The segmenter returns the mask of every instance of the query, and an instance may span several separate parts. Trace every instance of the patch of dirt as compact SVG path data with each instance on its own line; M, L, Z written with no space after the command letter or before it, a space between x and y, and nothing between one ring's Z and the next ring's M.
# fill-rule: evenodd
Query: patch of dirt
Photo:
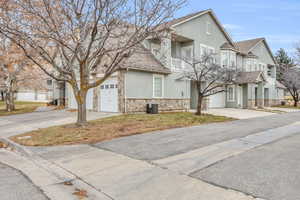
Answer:
M74 184L70 181L67 181L63 183L64 185L68 186L72 186Z
M82 199L88 198L87 191L85 190L76 188L74 193L72 194L76 196L77 196L79 200L84 200Z
M0 148L7 148L8 147L7 144L4 143L0 141Z
M69 109L66 111L71 112L77 112L77 109Z

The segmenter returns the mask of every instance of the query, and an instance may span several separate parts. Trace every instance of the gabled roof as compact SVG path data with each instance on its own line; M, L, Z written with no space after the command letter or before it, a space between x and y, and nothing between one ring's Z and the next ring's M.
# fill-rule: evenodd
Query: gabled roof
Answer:
M163 24L161 25L164 26L171 26L184 22L184 21L193 19L195 17L201 16L203 14L207 13L207 12L212 10L209 9L207 10L205 10L193 13L179 18L174 19Z
M173 28L179 25L187 22L191 20L201 16L205 14L209 14L212 18L223 33L226 38L233 47L235 47L235 44L230 36L225 29L216 16L212 9L209 9L205 10L194 13L178 18L175 19L168 22L164 23L160 25L160 28Z
M254 71L256 72L240 72L237 77L236 81L238 84L253 83L257 83L263 81L267 80L266 79L263 73L264 72L258 71Z
M251 50L252 49L260 42L265 39L263 38L255 38L257 39L253 39L241 41L235 43L236 46L240 52L244 54L248 54Z
M229 50L238 51L234 46L227 42L225 42L220 48L224 50Z
M171 73L170 69L169 69L162 65L162 63L156 59L152 52L141 45L138 47L137 47L135 51L132 56L131 56L123 63L121 68L124 69L128 69L140 71L154 72L157 73L167 74Z
M267 43L265 38L254 38L256 39L252 39L236 42L235 45L242 54L249 55L249 53L253 53L251 52L259 43L263 42L265 45L271 57L274 62L275 63L276 63L276 59L275 59L271 50L268 44Z

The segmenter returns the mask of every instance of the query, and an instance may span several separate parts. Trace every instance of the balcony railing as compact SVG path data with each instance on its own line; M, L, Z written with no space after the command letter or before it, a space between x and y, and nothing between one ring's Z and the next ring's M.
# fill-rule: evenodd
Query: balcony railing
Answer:
M174 71L178 71L178 72L186 70L191 70L192 68L192 66L186 62L180 59L176 58L172 58L171 61L171 69Z

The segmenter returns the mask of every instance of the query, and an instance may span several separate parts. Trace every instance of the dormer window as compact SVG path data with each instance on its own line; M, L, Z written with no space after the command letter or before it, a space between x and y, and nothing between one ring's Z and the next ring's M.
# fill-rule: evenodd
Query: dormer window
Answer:
M212 23L208 22L206 24L206 33L209 35L211 35L211 24Z

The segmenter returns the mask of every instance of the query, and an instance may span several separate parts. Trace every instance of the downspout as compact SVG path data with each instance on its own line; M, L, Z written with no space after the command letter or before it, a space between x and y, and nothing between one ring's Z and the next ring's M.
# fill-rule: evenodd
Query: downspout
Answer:
M124 73L124 112L127 113L127 103L126 105L127 101L126 88L127 88L126 79L126 73ZM128 72L129 71L127 67L126 71Z

